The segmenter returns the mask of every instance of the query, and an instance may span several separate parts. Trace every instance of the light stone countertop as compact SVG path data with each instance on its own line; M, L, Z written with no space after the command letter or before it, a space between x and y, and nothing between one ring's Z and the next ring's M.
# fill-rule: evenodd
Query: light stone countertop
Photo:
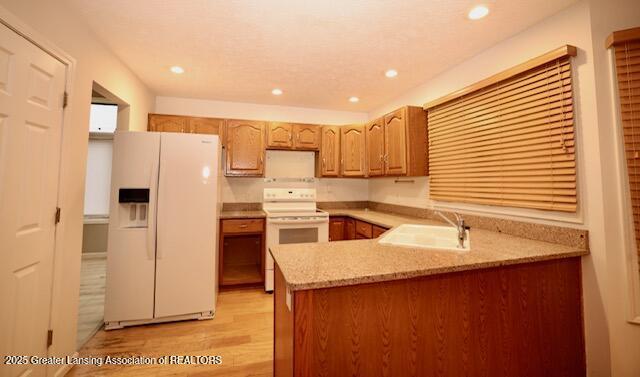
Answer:
M221 211L220 215L220 219L240 219L261 218L265 218L266 214L261 210L239 210L237 211Z
M293 291L334 287L418 277L453 272L587 255L588 251L583 248L527 239L481 229L470 230L471 250L466 253L461 253L385 245L378 244L377 240L356 240L321 243L280 245L270 248L270 252L283 274L289 288ZM433 220L389 214L367 210L334 209L326 211L333 216L348 216L381 226L391 228L403 224L428 224L445 225Z

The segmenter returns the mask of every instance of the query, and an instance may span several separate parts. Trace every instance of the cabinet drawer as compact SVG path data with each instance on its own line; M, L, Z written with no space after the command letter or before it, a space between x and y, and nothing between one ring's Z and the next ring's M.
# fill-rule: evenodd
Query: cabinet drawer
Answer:
M356 220L356 233L363 236L367 238L371 238L372 236L372 224L367 223L362 221Z
M251 233L262 232L264 228L264 219L231 219L229 220L223 220L222 225L222 233Z

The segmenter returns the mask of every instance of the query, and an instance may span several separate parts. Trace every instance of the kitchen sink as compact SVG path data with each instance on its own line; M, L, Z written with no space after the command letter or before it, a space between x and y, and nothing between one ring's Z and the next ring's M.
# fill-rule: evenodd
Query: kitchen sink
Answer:
M470 249L470 237L469 230L465 230L467 235L464 244L464 248L458 248L458 230L450 226L419 225L409 224L403 224L385 234L378 242L384 245L389 245L410 247L459 252L468 252Z

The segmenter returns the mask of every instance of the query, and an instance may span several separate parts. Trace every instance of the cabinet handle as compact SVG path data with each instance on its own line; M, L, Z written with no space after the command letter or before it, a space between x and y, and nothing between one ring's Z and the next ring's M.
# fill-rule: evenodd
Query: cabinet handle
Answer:
M246 224L242 224L238 226L241 228L247 228L248 225Z

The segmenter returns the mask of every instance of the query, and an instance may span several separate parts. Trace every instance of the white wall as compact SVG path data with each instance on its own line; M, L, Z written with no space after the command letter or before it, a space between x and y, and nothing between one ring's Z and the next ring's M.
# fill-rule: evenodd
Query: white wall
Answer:
M632 317L631 306L634 300L640 302L640 290L638 284L637 254L633 242L632 220L624 216L629 204L624 201L627 196L626 186L622 184L626 179L626 170L620 132L612 132L621 127L618 121L619 107L613 78L614 72L610 57L611 51L604 47L605 39L613 31L640 26L640 2L636 0L620 0L612 1L590 0L593 55L592 61L594 65L597 103L598 140L601 164L597 167L601 176L601 187L603 200L600 204L602 216L590 217L590 231L597 228L600 235L598 242L603 251L597 260L598 268L606 278L601 280L600 289L604 292L609 331L609 341L611 349L611 368L613 376L640 376L640 325L627 322ZM635 278L635 292L631 293L632 278Z
M155 113L164 114L187 115L209 117L230 118L252 120L279 121L335 125L340 125L366 122L367 114L363 112L357 112L339 111L297 107L254 104L173 97L157 96L155 106Z
M153 94L108 48L95 38L80 16L60 1L36 0L0 0L0 6L10 13L11 18L19 22L75 59L76 64L72 79L72 87L66 89L70 92L69 105L65 110L65 116L71 126L63 129L63 133L59 196L59 204L62 209L62 220L57 229L56 236L59 247L55 260L52 324L55 334L50 352L56 356L72 355L76 350L76 334L83 218L84 190L92 83L95 81L131 105L129 124L131 129L141 130L146 128L147 114L153 106Z
M428 177L421 177L401 178L396 184L396 178L388 177L383 178L371 178L369 181L369 191L368 195L370 201L422 208L430 208Z
M629 324L627 320L628 289L625 250L622 244L624 220L616 205L620 200L620 176L614 168L617 154L613 132L615 112L612 108L611 73L604 46L605 37L613 31L640 25L640 3L636 0L619 0L613 1L591 0L581 2L549 18L513 37L450 69L402 96L369 113L370 120L403 105L421 105L565 44L576 45L579 54L573 61L574 95L576 99L576 122L578 129L578 177L581 202L579 213L574 216L551 216L551 222L589 228L591 256L583 258L583 280L587 361L589 376L640 376L640 326ZM388 202L410 202L396 197L388 185L370 183L370 199L378 198ZM506 211L496 210L512 217L530 218L542 217L540 213L524 210ZM404 187L401 193L420 193L427 188L427 183L417 179L414 187ZM476 211L497 211L484 207L474 207ZM435 204L419 199L420 205L430 206ZM470 206L454 204L453 207L465 210Z

